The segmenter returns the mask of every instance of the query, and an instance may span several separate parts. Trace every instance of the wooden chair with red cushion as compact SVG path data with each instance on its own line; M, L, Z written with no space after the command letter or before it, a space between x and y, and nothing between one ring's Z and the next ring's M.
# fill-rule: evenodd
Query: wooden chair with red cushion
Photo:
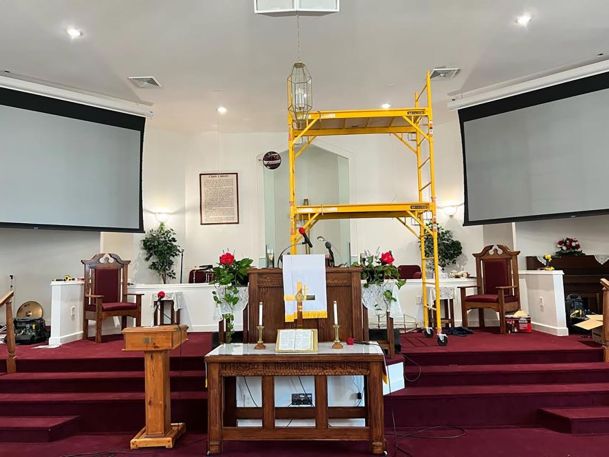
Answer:
M517 258L519 251L512 251L504 245L486 246L480 253L473 255L476 259L476 266L477 286L460 286L461 293L462 323L464 327L468 326L467 312L472 309L479 309L479 324L482 329L485 325L484 318L484 309L491 309L499 313L500 327L500 333L506 333L506 327L505 314L520 310L519 281ZM477 288L476 294L470 295L465 294L467 288Z
M88 260L81 261L84 265L84 281L83 338L88 339L88 320L96 320L96 329L95 342L99 344L102 340L102 323L104 319L112 317L121 317L121 328L125 328L127 324L127 317L135 318L135 326L141 326L141 294L128 293L128 267L130 261L121 259L118 255L110 253L100 253Z

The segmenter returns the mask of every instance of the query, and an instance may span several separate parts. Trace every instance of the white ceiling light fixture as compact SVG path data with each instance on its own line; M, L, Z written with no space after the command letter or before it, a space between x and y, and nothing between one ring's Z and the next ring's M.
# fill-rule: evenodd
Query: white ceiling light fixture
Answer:
M72 40L74 40L82 37L84 34L82 30L75 27L67 27L66 32Z
M219 106L217 109L217 112L222 115L226 114L227 112L227 108L223 106Z
M158 88L162 87L159 81L153 76L131 76L127 78L137 87L143 89L150 88Z
M519 26L526 27L527 27L531 20L532 20L532 16L528 13L524 13L516 18L516 22Z
M383 103L381 106L382 109L387 109L391 108L391 104L387 103Z
M432 69L430 74L430 78L434 80L449 80L455 78L460 71L460 68L456 67L440 67Z
M254 0L254 10L256 14L277 15L307 14L318 15L337 13L340 9L339 0Z

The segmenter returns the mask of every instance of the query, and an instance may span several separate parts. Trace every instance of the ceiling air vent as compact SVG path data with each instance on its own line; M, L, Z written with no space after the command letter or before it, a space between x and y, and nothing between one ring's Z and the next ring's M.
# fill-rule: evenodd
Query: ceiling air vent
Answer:
M153 76L132 76L127 78L137 87L140 88L158 88L162 86L157 79Z
M335 13L340 11L339 0L254 0L254 8L256 14L276 15L280 16L285 15L306 14L319 15Z
M435 68L431 71L430 78L437 80L448 80L452 79L460 72L460 68L446 68Z

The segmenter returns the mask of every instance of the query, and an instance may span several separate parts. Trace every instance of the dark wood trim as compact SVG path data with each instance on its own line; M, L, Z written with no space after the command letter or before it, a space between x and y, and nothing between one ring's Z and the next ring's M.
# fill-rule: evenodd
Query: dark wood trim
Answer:
M240 223L240 210L239 187L238 172L219 172L215 173L199 173L199 189L200 211L200 225L235 225ZM237 218L236 222L214 222L216 223L203 222L203 197L202 176L211 176L213 175L235 175L235 181L237 205Z

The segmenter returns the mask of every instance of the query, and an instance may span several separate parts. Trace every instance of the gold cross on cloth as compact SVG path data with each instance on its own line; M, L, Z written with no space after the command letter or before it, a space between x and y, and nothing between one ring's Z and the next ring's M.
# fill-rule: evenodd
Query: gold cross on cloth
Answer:
M296 287L296 294L292 295L284 295L284 301L296 301L297 307L297 326L300 327L302 326L302 320L303 302L308 301L315 300L315 295L311 295L307 294L307 290L306 285L303 285L301 281L298 281Z

